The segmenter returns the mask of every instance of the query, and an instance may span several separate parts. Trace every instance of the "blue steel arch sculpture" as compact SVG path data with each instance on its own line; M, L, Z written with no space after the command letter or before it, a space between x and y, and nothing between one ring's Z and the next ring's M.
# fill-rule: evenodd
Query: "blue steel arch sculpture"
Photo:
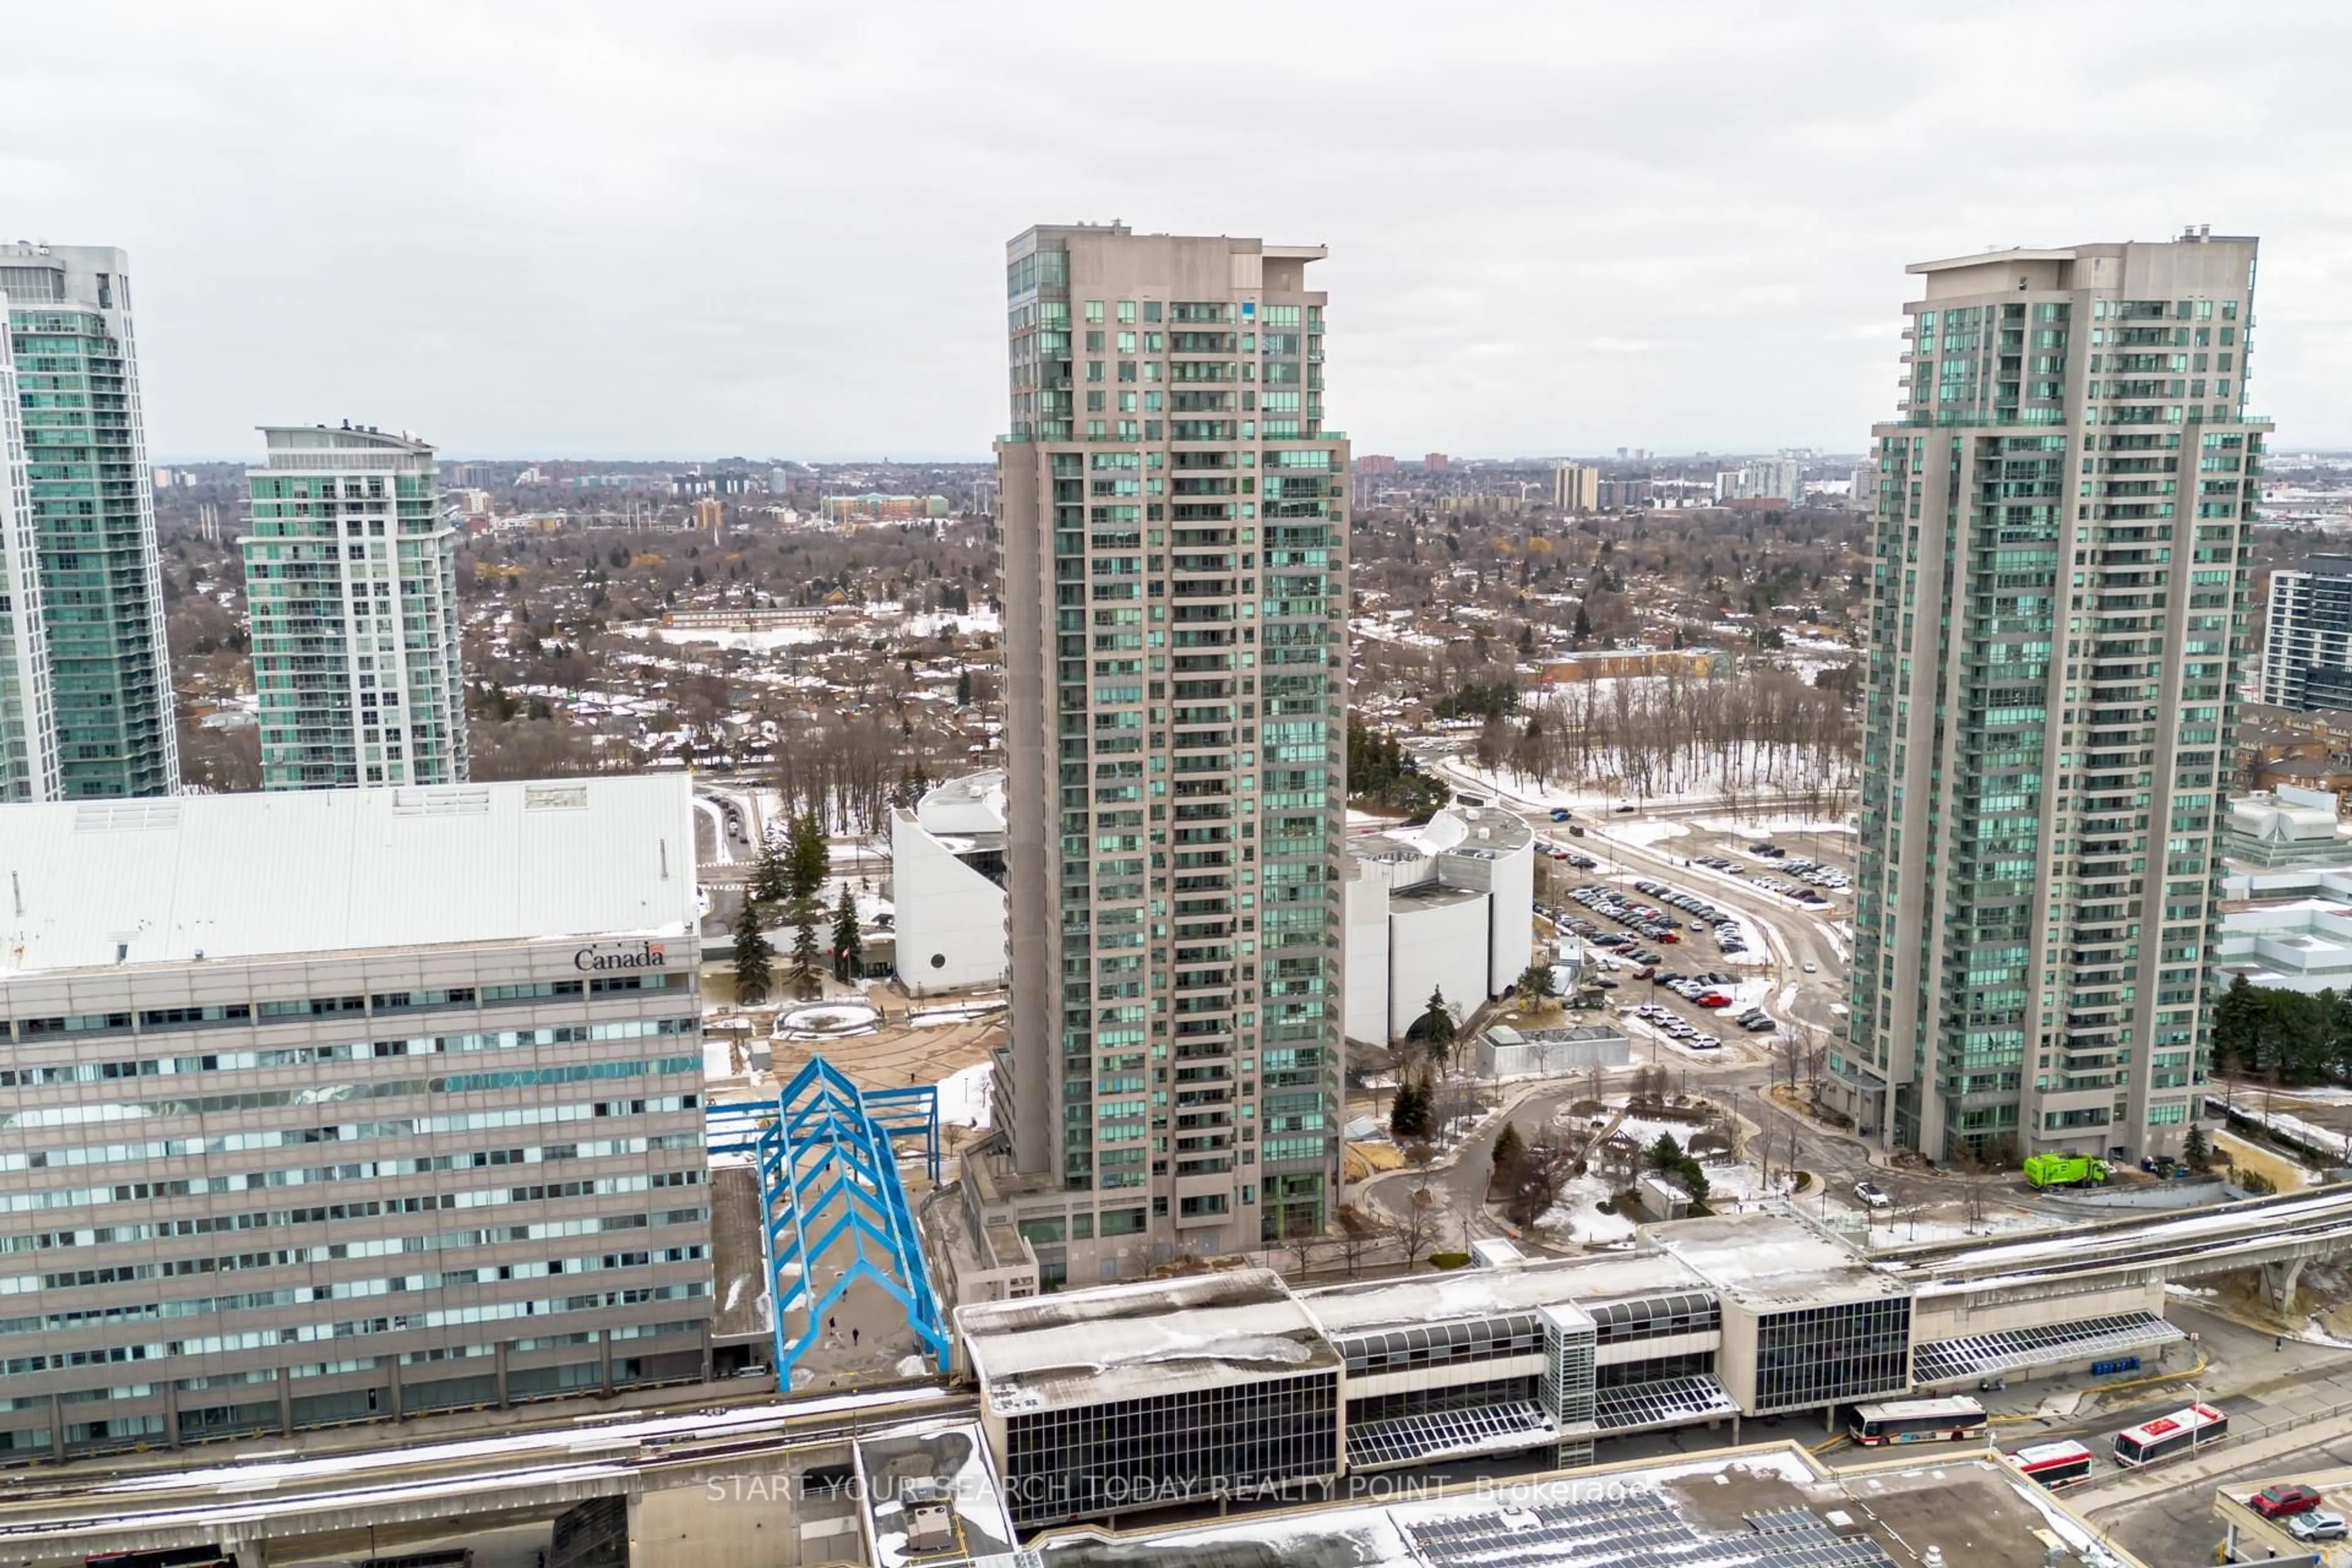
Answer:
M779 1389L789 1394L791 1371L820 1338L823 1321L856 1279L869 1280L899 1303L918 1341L936 1369L945 1371L950 1360L950 1329L926 1268L918 1226L898 1169L900 1143L919 1140L928 1173L936 1184L940 1163L936 1086L863 1090L823 1058L813 1058L779 1090L773 1121L761 1128L753 1145L759 1174ZM850 1259L822 1297L812 1297L816 1265L844 1240L851 1247ZM787 1331L795 1312L802 1318L796 1335Z

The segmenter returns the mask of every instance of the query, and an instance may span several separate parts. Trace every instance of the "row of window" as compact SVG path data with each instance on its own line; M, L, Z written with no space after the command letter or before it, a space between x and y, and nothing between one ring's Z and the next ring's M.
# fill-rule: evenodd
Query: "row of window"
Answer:
M0 1376L14 1376L85 1366L117 1364L324 1342L364 1336L601 1310L662 1300L698 1300L709 1294L709 1281L690 1281L670 1285L586 1293L563 1298L446 1308L333 1323L315 1322L282 1329L245 1331L171 1342L120 1345L85 1351L9 1358L0 1363Z
M144 1032L351 1014L380 1014L447 1007L470 1007L541 999L689 988L693 978L684 973L668 972L581 980L556 980L475 987L430 988L357 995L310 997L146 1009L136 1012L137 1028ZM66 1034L127 1031L133 1027L133 1012L115 1012L12 1019L13 1032L18 1040Z

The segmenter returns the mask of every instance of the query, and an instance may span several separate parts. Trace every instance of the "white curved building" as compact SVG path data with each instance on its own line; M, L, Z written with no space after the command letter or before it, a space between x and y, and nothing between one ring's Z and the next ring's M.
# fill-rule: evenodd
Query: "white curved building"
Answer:
M943 782L923 795L913 809L893 810L891 889L899 979L914 995L1003 985L1006 981L1004 775L1000 769Z
M1422 826L1353 838L1343 899L1346 929L1344 1028L1349 1039L1382 1045L1404 1037L1435 989L1464 1014L1516 983L1533 958L1534 831L1510 811L1453 805Z

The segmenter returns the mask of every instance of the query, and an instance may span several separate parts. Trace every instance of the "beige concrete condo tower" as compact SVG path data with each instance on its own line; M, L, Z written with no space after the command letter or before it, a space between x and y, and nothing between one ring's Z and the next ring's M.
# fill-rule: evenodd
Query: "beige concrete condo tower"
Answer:
M1902 416L1874 428L1877 496L1851 1035L1832 1058L1837 1095L1885 1142L1933 1154L2071 1152L2127 1157L2178 1151L2198 1110L2211 1032L2208 967L2218 890L2215 839L2248 618L2245 555L2266 424L2243 411L2257 241L2197 231L2172 241L2009 251L1915 265L1926 295L1907 306Z
M966 1162L973 1231L1025 1240L1045 1284L1129 1277L1173 1256L1236 1253L1323 1228L1338 1189L1344 766L1347 442L1324 424L1325 299L1305 278L1324 249L1243 238L1136 235L1118 225L1034 227L1008 245L1011 434L999 443L1005 610L1011 1041L998 1058L999 1142L992 1154Z

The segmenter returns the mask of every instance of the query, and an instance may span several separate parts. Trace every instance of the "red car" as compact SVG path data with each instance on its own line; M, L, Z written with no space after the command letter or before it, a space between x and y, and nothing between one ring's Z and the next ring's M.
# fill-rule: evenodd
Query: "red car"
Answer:
M2269 1487L2248 1500L2248 1505L2257 1513L2266 1518L2282 1518L2304 1513L2317 1507L2323 1500L2321 1492L2311 1487L2300 1484L2284 1484Z
M1672 930L1660 930L1656 934L1655 940L1666 943L1679 943L1681 940L1679 933Z
M1696 1005L1710 1008L1723 1008L1731 1005L1732 998L1719 992L1707 992L1695 998Z

